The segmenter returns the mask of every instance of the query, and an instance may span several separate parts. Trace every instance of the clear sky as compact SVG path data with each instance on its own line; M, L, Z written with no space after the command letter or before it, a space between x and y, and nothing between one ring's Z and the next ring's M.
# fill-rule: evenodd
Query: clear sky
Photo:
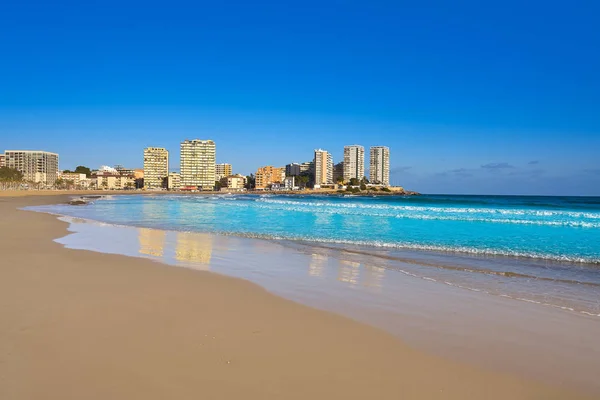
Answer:
M38 1L0 1L0 149L41 149L60 153L61 168L123 164L128 167L141 167L144 146L159 146L169 148L172 169L179 169L179 143L185 138L214 139L217 145L217 162L232 162L234 172L249 173L262 165L280 165L311 160L315 147L332 151L335 163L341 161L344 144L385 145L391 147L392 183L427 193L544 194L600 195L600 1L591 1L311 1L100 1Z

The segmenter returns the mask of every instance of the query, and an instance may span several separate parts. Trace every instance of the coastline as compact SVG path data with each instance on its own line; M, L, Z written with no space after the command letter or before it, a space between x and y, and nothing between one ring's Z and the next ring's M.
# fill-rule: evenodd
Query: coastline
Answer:
M15 210L24 206L66 201L73 193L59 193L58 197L25 196L18 198L0 197L0 229L8 233L0 248L4 256L0 286L3 306L0 375L0 398L150 398L211 396L215 398L360 398L371 397L396 398L401 395L411 398L546 398L584 398L570 389L554 387L445 360L411 348L385 332L340 316L301 305L276 296L249 282L212 273L173 268L144 259L67 249L51 240L66 235L68 226L51 215Z

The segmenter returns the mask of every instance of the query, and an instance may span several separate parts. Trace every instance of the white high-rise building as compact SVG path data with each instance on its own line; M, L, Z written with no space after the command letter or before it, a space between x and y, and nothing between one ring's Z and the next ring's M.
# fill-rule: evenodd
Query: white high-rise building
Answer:
M181 143L180 164L181 185L182 189L214 190L216 176L215 172L216 156L216 146L213 140L186 140Z
M329 185L333 184L333 158L329 152L321 149L316 149L314 158L315 178L315 185Z
M390 185L389 176L390 168L389 170L390 162L390 148L383 146L375 146L370 148L370 183L388 186Z
M27 181L44 184L49 186L53 186L58 177L59 167L59 158L58 154L44 151L16 150L5 150L5 156L4 163L6 167L16 169L23 173L23 179Z
M352 145L350 146L344 146L344 153L343 177L346 182L353 178L360 180L365 176L364 171L364 147L357 145Z
M163 187L163 180L169 176L169 152L164 148L149 147L144 150L144 188L149 189L159 189Z

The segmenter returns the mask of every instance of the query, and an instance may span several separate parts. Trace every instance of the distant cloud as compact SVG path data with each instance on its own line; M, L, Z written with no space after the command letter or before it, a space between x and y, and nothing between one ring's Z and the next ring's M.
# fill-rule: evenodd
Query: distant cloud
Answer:
M391 169L390 172L391 173L393 174L396 173L404 172L408 170L412 169L412 166L399 166L401 167L396 167Z
M501 162L503 163L490 163L482 165L480 167L488 170L495 170L510 169L515 167L505 162Z
M539 169L531 169L515 170L509 173L509 175L514 176L522 176L527 177L536 178L546 173L546 171L538 168Z
M463 178L469 177L473 177L473 173L469 170L465 168L457 168L459 169L455 169L442 172L435 173L434 176L439 177L447 177L451 176Z
M528 161L528 165L535 165L539 164L539 161L538 160L534 160L529 162Z
M448 171L458 177L471 177L474 175L468 170L464 168L458 168L460 169L455 169Z

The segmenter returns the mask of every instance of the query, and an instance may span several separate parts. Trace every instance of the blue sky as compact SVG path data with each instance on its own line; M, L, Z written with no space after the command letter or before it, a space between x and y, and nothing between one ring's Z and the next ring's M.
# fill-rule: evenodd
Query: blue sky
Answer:
M0 149L33 148L59 152L63 168L120 164L141 168L143 147L162 146L170 149L172 170L178 167L180 142L185 138L215 139L218 162L232 162L235 172L250 173L261 165L308 161L315 147L329 149L338 163L345 144L388 145L392 153L392 182L424 193L545 194L600 195L600 30L597 25L600 3L593 1L548 2L544 1L386 1L144 2L34 2L26 0L0 3Z

